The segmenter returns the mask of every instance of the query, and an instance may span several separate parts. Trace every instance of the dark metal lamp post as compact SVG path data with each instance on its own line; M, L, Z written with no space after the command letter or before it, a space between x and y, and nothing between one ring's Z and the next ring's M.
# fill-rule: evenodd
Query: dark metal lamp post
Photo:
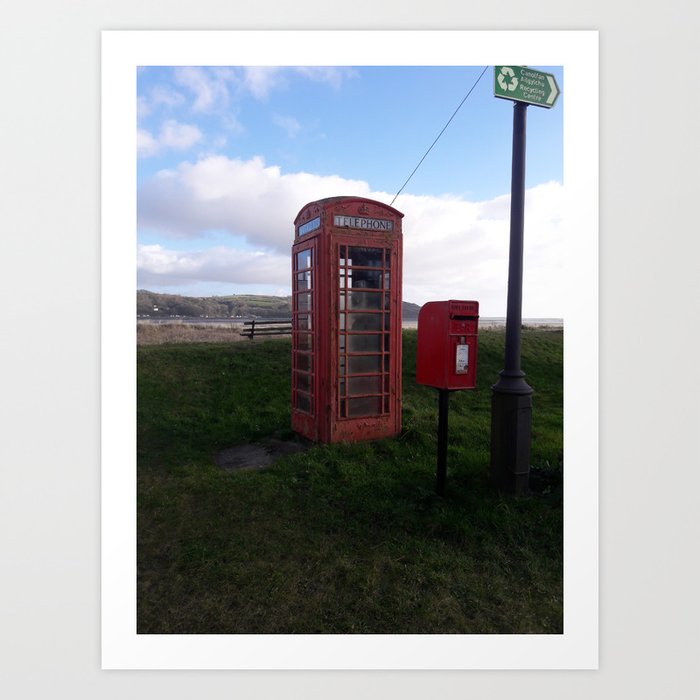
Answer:
M514 102L509 265L505 352L505 365L496 384L492 386L491 450L491 478L495 486L504 491L520 494L527 493L529 480L532 406L532 389L525 380L525 374L520 367L522 311L523 245L525 176L526 126L526 103Z

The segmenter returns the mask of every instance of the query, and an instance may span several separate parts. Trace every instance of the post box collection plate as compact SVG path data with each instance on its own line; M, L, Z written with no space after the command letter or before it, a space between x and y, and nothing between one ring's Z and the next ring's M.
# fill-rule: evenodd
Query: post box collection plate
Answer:
M469 360L469 346L466 344L461 344L456 346L456 361L455 372L458 374L463 374L468 372Z

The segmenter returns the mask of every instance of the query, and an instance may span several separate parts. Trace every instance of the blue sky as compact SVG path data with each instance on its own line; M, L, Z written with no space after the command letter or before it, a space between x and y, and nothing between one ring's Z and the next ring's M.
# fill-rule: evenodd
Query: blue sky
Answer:
M289 294L289 251L293 238L293 219L303 204L322 197L355 193L389 203L485 67L381 67L275 68L233 67L150 67L138 69L138 287L154 291L195 296L252 293ZM404 213L404 300L422 303L431 299L472 298L482 301L482 315L505 316L513 103L493 97L493 67L488 68L472 93L393 205ZM558 287L563 282L563 94L553 109L527 108L526 232L524 316L562 316ZM552 73L563 90L563 71L558 67L532 66Z

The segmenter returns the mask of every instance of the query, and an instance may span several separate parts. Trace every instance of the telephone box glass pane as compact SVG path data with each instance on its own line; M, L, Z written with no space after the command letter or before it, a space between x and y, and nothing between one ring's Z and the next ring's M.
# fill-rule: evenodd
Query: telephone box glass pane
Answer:
M311 379L310 375L301 373L296 373L297 381L297 388L305 392L310 393L311 389Z
M381 372L381 355L366 355L362 356L348 356L348 368L350 374L357 374L377 372Z
M381 294L377 292L369 292L351 291L347 293L347 303L349 309L370 310L381 310L382 300ZM345 299L341 297L341 309L344 309Z
M312 296L311 293L302 293L297 296L297 307L298 311L303 312L311 310L311 300Z
M312 283L311 270L305 272L297 273L297 291L303 291L312 288Z
M296 359L295 366L298 370L310 372L312 368L311 356L303 353L296 353Z
M348 322L348 330L355 331L375 331L382 330L382 314L376 313L360 313L355 312L347 314Z
M349 247L349 259L348 264L352 266L373 267L382 267L383 259L383 248L356 247Z
M379 334L367 334L363 335L348 335L348 352L377 352L381 351L381 340L382 336Z
M381 289L382 279L382 271L356 269L352 269L352 277L348 277L347 286L356 289Z
M348 380L348 394L352 396L367 394L377 394L381 393L381 376L371 376L369 377L350 377Z
M296 401L298 409L307 413L311 413L311 405L310 398L307 394L299 393L297 395L297 401Z
M312 351L312 335L308 333L299 333L297 337L297 349L304 351Z
M382 411L382 401L381 397L365 397L359 398L348 399L348 417L356 417L374 415L379 415Z
M311 262L312 258L311 249L307 249L296 254L296 269L299 270L312 267Z
M311 316L305 314L303 315L301 314L297 316L297 326L298 330L303 331L303 330L310 331L312 330L312 325Z

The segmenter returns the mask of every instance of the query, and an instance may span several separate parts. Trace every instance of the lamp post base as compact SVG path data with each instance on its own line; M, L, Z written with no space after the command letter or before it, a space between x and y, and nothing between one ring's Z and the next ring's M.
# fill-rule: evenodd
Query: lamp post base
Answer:
M530 455L532 408L532 390L523 380L520 391L501 391L494 385L492 396L491 429L491 480L493 485L503 491L514 494L527 494L529 489Z

